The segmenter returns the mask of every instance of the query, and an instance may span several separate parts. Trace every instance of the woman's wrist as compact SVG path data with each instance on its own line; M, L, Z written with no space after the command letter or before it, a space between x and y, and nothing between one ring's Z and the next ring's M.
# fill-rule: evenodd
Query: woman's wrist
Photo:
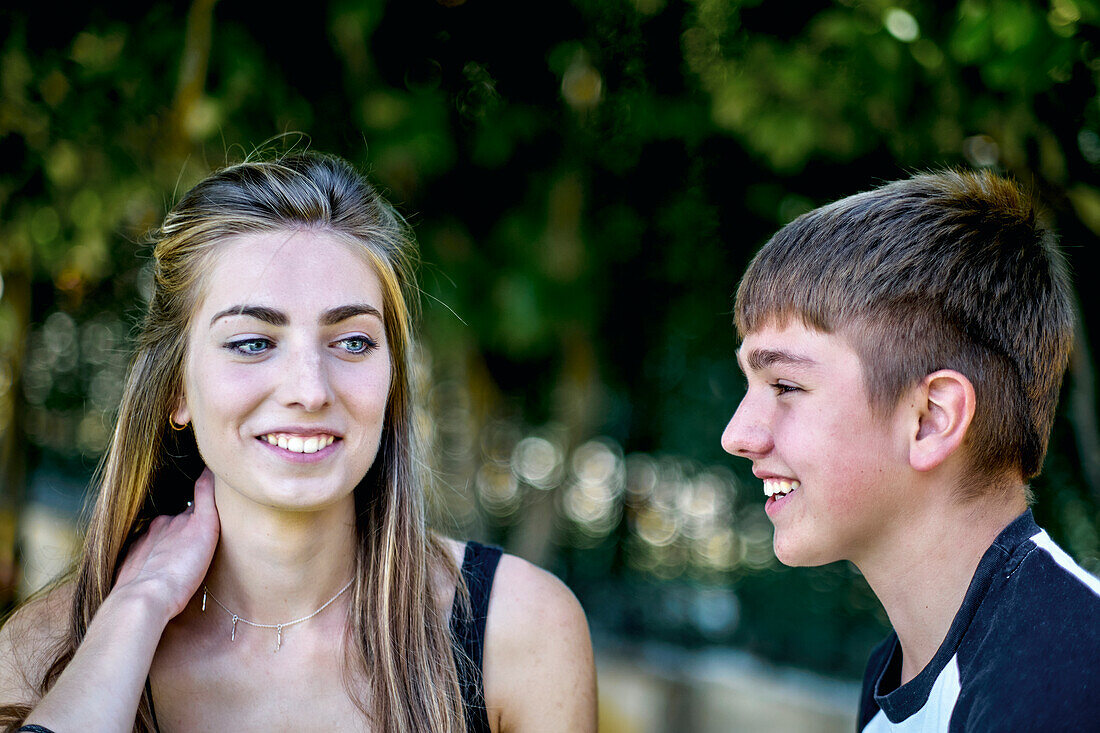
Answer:
M104 615L112 618L111 623L119 623L132 630L147 628L159 638L170 619L178 613L179 609L171 608L165 599L167 593L160 591L147 582L135 582L114 588L104 601L92 622Z
M114 588L97 610L74 656L48 693L40 700L28 718L28 725L34 724L58 731L88 730L121 732L132 729L135 712L154 655L170 616L165 601L157 596L156 584L151 582L131 582Z

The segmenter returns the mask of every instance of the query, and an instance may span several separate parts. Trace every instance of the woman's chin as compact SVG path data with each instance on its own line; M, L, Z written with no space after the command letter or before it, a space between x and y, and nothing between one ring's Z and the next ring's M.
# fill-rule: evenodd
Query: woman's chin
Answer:
M226 489L216 493L220 515L234 511L281 512L289 514L311 514L324 513L344 507L353 512L353 489L348 489L319 486L314 482L294 482L272 481L260 486L233 488L227 483L220 484Z

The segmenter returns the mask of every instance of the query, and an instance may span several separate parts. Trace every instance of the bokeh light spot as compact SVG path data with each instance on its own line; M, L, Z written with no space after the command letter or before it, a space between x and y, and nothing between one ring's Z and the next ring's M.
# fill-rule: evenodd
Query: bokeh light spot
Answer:
M60 231L60 221L56 211L52 207L46 206L35 212L30 221L30 233L33 240L41 245L49 244L57 237Z
M991 167L997 164L1000 158L1000 148L994 139L987 135L975 135L963 140L963 154L970 163L977 167Z
M603 83L602 76L589 62L586 54L578 53L563 75L562 84L562 93L567 102L578 111L591 109L598 105L601 100Z
M514 474L520 479L537 488L544 489L552 488L559 482L562 466L562 451L547 439L535 436L529 436L520 441L513 452L511 463Z
M908 12L900 8L892 7L885 12L883 21L885 27L890 34L902 42L909 43L915 41L920 35L919 25L916 19Z
M74 224L78 227L84 229L92 229L98 226L102 209L101 197L93 188L83 188L74 195L70 208L70 215Z
M1071 25L1079 21L1081 17L1081 12L1077 5L1071 0L1052 0L1051 5L1051 9L1048 15L1048 20L1052 27L1058 28Z
M912 54L915 60L927 69L937 69L941 67L944 61L944 54L934 42L928 39L922 38L914 42L910 48Z
M1078 134L1078 146L1085 160L1092 164L1100 163L1100 136L1095 131L1088 129L1082 129Z
M522 497L519 485L515 477L507 466L495 463L486 463L479 468L475 478L475 484L482 504L488 512L499 517L506 517L512 515L518 507Z

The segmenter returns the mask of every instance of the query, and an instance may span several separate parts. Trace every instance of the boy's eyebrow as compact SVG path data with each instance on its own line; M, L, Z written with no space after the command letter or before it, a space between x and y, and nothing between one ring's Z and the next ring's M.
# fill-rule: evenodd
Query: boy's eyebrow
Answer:
M800 367L804 368L817 366L817 362L808 357L781 350L760 348L751 350L744 357L745 362L751 371L761 371L775 366ZM738 353L739 358L744 354L739 348Z
M211 325L221 318L229 316L245 316L257 319L275 326L285 326L289 324L289 318L284 312L269 307L248 305L236 305L216 313L210 320ZM359 315L370 315L382 320L382 316L378 309L371 305L364 303L358 303L335 307L324 312L319 319L320 324L324 326L330 326Z

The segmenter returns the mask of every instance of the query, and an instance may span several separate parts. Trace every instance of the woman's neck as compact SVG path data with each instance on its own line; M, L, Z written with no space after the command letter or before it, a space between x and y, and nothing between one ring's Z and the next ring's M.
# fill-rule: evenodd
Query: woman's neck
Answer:
M215 490L221 525L219 542L205 583L210 593L243 618L262 623L278 623L312 613L345 585L352 575L356 550L354 500L351 495L339 503L312 511L287 511L255 504L230 490Z

